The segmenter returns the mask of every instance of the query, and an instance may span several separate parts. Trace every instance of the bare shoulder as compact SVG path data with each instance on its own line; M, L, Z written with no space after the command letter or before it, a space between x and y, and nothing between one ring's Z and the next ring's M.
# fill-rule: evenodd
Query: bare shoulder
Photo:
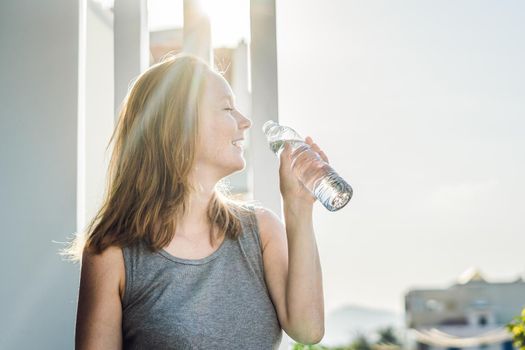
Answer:
M121 247L109 247L99 254L95 254L84 250L82 257L75 337L75 349L122 349L122 343L121 324L122 320L121 289L123 284L124 270L124 262Z
M278 215L271 210L261 206L257 206L259 207L255 207L255 214L257 219L259 230L260 235L263 247L263 252L271 240L284 238L286 234L285 231L285 227Z
M81 273L85 276L87 281L91 281L95 283L104 282L105 285L112 285L118 287L119 296L122 296L125 282L125 271L123 254L121 248L116 246L112 246L105 249L102 253L98 254L90 253L85 250L82 257L82 262Z

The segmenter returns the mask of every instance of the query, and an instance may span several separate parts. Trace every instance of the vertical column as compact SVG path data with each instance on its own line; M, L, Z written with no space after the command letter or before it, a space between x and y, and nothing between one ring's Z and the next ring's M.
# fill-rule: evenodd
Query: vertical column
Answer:
M278 180L278 161L273 153L269 151L267 142L262 130L262 125L266 120L271 119L278 121L278 93L276 35L275 0L251 0L250 14L251 18L251 70L252 92L252 126L251 134L253 174L254 198L261 201L265 205L278 214L282 213L281 208Z
M126 94L130 83L135 78L149 66L149 37L147 17L147 0L114 0L114 42L115 96L115 121L118 117L117 112L120 108L122 101Z
M212 66L214 65L213 58L211 40L211 30L209 18L202 9L198 0L184 0L183 4L184 8L183 45L183 51L189 53L193 54L203 59Z
M253 197L282 217L282 209L278 181L278 160L274 154L269 151L267 142L262 130L262 125L266 120L271 119L278 121L278 89L275 0L251 0L250 14L251 22L251 70L252 92L252 125L250 137L252 155ZM283 331L283 337L279 350L285 350L289 348L290 339Z
M78 227L83 230L86 223L90 222L100 207L103 197L111 148L106 151L114 126L114 51L113 14L110 9L92 0L88 0L87 7L85 31L85 78L81 88L84 89L85 107L79 111L79 179L78 184L82 189L83 197L79 196L79 210Z

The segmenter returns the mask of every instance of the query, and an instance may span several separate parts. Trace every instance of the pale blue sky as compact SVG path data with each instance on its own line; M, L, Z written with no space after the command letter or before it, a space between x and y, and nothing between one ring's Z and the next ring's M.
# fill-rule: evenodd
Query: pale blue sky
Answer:
M402 312L404 293L411 287L446 287L469 266L478 266L490 281L513 279L525 272L523 249L525 245L524 215L525 139L525 3L517 1L320 1L289 0L277 2L280 120L298 128L304 135L311 135L326 152L332 165L355 189L354 197L343 211L332 213L317 204L314 221L323 267L327 310L350 302Z
M354 197L345 209L333 213L316 203L314 223L322 262L327 312L345 304L357 304L403 312L403 294L411 287L448 287L467 267L476 266L492 281L512 280L525 273L523 250L525 243L525 212L522 200L525 196L525 105L525 3L520 1L411 1L287 0L277 2L280 121L294 127L305 136L310 135L326 152L332 165L355 189ZM247 0L229 0L214 9L223 13L215 23L233 23L230 28L220 26L223 33L214 37L214 45L234 43L249 30L249 23L239 14L248 14ZM170 19L162 9L162 0L149 0L153 28L166 27L172 20L182 22L181 13Z

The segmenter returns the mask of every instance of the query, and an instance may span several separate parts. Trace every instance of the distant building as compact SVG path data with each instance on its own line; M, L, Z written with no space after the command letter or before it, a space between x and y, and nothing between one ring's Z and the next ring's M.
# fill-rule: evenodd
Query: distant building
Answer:
M468 269L458 280L455 284L445 289L420 289L410 290L405 297L406 324L418 350L457 350L461 349L476 350L513 350L512 335L504 326L520 313L525 306L525 283L521 277L511 282L497 283L487 282L480 272L475 269Z

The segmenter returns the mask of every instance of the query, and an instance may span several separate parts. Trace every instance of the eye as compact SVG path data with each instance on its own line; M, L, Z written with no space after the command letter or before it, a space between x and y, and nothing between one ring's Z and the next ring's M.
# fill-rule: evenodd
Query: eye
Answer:
M232 111L235 109L228 107L226 108L224 108L224 110L228 111Z

